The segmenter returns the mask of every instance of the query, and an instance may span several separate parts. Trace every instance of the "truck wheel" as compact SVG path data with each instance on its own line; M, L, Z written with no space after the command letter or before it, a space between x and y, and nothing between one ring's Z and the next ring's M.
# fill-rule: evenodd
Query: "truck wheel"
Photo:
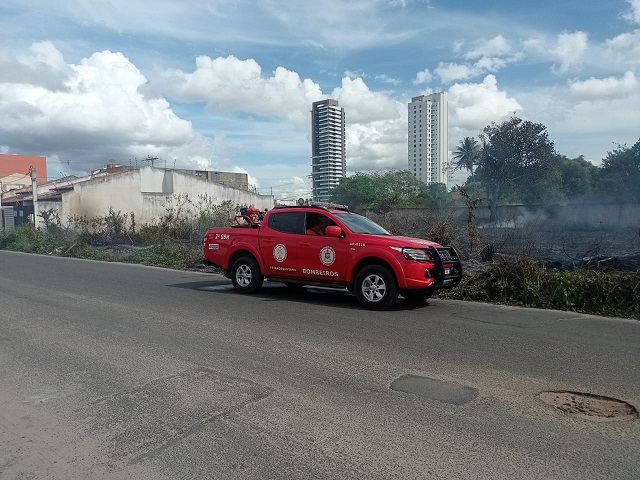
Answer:
M256 261L250 257L242 257L237 260L234 263L231 270L231 279L235 290L241 293L252 293L258 290L262 285L264 278Z
M425 290L404 290L400 292L405 299L410 302L420 302L425 301L431 297L435 293L435 289L429 289Z
M371 265L364 268L358 273L355 283L355 294L358 301L363 307L372 310L385 310L389 308L396 302L398 295L398 289L395 277L389 269L383 266L377 265Z

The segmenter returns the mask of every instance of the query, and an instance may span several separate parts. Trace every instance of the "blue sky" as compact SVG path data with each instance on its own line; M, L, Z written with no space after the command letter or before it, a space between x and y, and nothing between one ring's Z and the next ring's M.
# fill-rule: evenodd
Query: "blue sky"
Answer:
M412 96L439 91L449 91L450 150L465 136L475 136L487 125L516 115L546 125L559 153L572 157L582 155L596 164L618 144L632 145L640 138L640 0L519 2L507 1L369 0L296 2L276 0L46 0L3 0L0 6L0 152L46 155L50 177L85 173L111 162L129 164L149 156L159 156L161 165L247 172L261 193L274 193L280 200L310 195L310 102L335 97L347 112L347 173L406 168L406 110ZM463 175L456 174L450 184L465 180Z

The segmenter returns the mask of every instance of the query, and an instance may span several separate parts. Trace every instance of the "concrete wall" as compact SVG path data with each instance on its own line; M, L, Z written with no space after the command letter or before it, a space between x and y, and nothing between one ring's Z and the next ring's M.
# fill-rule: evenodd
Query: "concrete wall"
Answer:
M167 213L167 208L176 204L177 197L187 195L192 202L197 203L200 195L206 195L216 206L226 200L239 205L251 205L261 209L274 207L274 196L260 195L224 186L195 176L174 171L150 167L119 174L95 178L85 182L75 184L73 191L63 192L61 202L39 202L39 210L57 209L62 225L67 225L70 216L83 216L89 218L108 214L109 208L124 213L134 212L136 224L153 223L161 216Z
M245 173L223 172L200 170L193 170L177 169L176 171L180 173L184 173L197 176L230 187L242 190L249 190L248 179L248 175Z

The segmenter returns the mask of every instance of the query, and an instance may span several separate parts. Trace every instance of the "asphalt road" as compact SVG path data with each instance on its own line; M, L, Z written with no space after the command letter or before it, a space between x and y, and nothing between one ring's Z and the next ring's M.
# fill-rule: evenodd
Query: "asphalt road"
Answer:
M315 289L292 292L275 283L248 297L232 292L229 280L216 275L4 252L0 252L0 479L227 479L465 478L474 479L540 478L640 479L640 420L602 421L564 413L540 400L540 392L564 390L614 397L640 409L640 321L433 299L421 308L402 303L388 313L361 310L351 295Z

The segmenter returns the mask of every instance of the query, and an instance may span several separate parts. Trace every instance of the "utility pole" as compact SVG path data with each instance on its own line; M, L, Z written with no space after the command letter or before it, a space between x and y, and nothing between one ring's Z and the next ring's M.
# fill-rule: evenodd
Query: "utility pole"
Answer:
M38 204L37 185L36 172L36 168L32 167L31 170L32 192L32 196L33 200L32 199L34 210L34 229L37 229L39 224L38 217Z

